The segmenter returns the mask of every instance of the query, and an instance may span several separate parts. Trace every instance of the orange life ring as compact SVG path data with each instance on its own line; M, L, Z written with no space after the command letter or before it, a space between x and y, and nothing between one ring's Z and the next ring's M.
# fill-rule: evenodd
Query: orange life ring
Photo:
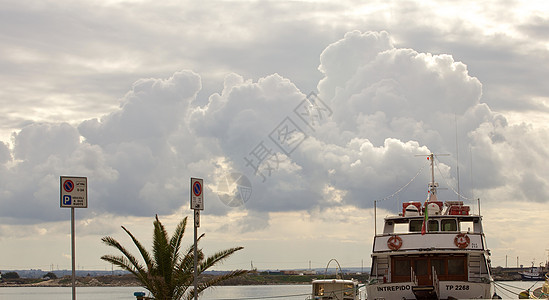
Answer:
M402 239L398 236L397 235L390 237L387 242L387 246L392 250L396 250L400 249L403 243Z
M454 244L461 249L463 249L467 247L470 243L470 238L465 233L461 233L456 235L454 240Z

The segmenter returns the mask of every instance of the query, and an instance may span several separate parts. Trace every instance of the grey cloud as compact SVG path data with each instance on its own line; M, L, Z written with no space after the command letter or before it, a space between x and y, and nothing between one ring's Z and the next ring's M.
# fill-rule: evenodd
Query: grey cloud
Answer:
M174 178L180 175L173 162L177 160L177 151L172 150L168 137L185 125L187 109L200 88L200 78L192 72L184 71L175 73L171 78L164 80L145 79L138 81L124 99L121 109L103 117L101 121L93 120L83 122L78 130L69 124L34 124L26 127L14 136L14 157L16 164L3 175L2 216L27 219L31 222L59 219L62 215L58 208L59 191L59 175L87 176L89 180L89 207L99 212L109 212L115 214L146 215L171 212L180 206L181 187ZM79 130L86 141L81 143Z
M530 19L529 19L523 24L518 27L522 30L529 36L531 36L541 40L546 40L549 36L546 34L549 30L549 18L543 15L535 15Z
M96 119L83 122L79 127L80 132L91 144L104 144L156 139L162 144L168 135L179 128L184 118L191 100L195 98L201 87L200 78L197 74L187 71L175 73L171 78L164 80L148 79L140 80L134 84L133 89L124 98L121 109L104 117L100 121Z
M0 142L0 165L2 165L8 161L11 161L11 154L7 144L3 142Z
M448 55L432 55L394 47L388 33L361 33L354 30L322 52L320 69L325 76L319 83L320 96L333 111L333 115L311 129L293 111L307 96L289 79L275 73L254 81L237 74L226 75L222 91L210 95L204 104L196 98L202 87L200 75L190 71L175 72L169 79L139 79L122 99L120 108L98 118L81 122L76 128L68 124L31 124L14 136L13 162L8 154L3 160L15 165L3 175L0 205L3 217L23 217L26 223L61 219L64 215L54 203L58 200L58 179L61 174L90 175L90 207L96 213L142 216L174 212L186 204L189 176L201 176L213 184L227 172L242 172L252 180L254 197L242 208L261 216L268 212L314 209L345 205L370 208L373 201L389 195L415 175L424 162L413 155L432 152L452 153L455 142L456 123L460 124L461 157L468 157L467 149L474 153L475 190L487 194L506 185L526 193L526 181L541 183L546 173L532 165L544 166L545 151L539 142L547 135L527 126L510 126L504 117L493 112L487 104L481 103L482 85L478 79L469 75L467 66ZM285 118L293 118L308 136L291 154L285 156L269 136ZM271 161L271 169L262 168L263 179L245 159L261 142L281 160ZM423 200L428 176L423 174L405 192L413 200ZM440 161L443 177L455 185L455 157ZM212 196L210 213L221 215L231 210ZM244 230L261 229L269 222L256 216ZM513 176L520 168L529 170L521 177ZM468 167L461 161L462 173L468 173ZM529 161L520 160L522 153L528 153ZM540 191L534 200L541 201L544 194ZM216 193L208 187L208 193Z
M293 109L306 97L288 80L276 74L259 79L256 83L244 80L235 75L228 76L225 82L225 87L221 95L217 94L212 95L208 104L204 109L195 109L190 116L191 129L199 135L219 138L219 142L224 152L241 165L244 157L259 143L264 139L268 139L269 133L287 116L292 113Z
M340 132L353 131L356 136L372 141L380 149L388 148L386 137L393 137L400 140L410 139L419 141L419 145L425 145L432 151L442 153L454 153L457 121L463 124L459 135L463 148L472 148L472 153L460 153L461 158L475 156L475 177L481 178L476 184L495 187L509 185L519 190L523 189L518 183L505 175L511 167L506 160L519 160L520 155L512 149L523 148L518 140L529 140L537 134L531 130L524 130L516 126L509 126L503 116L493 113L486 104L480 103L483 88L478 79L470 76L465 65L454 61L450 55L433 55L418 53L409 49L390 48L375 55L365 56L347 55L354 62L345 64L355 66L356 71L350 68L346 78L339 76L336 61L330 62L329 56L324 56L323 64L320 68L326 76L319 85L322 97L326 97L332 107L336 107L333 118ZM353 44L360 45L356 40L372 41L372 35L354 32L346 35L343 40L332 44L323 52L338 57L343 57L349 52L344 45ZM348 200L352 201L365 194L373 195L372 191L357 185L346 187L335 185L348 193ZM390 194L391 189L388 185L390 177L406 179L414 172L410 168L405 176L393 174L375 185ZM354 182L347 176L345 168L335 168L345 183ZM452 173L445 176L455 178L456 158L451 158L445 162L451 166ZM471 167L460 162L461 172L468 173ZM390 170L399 164L389 162L386 167ZM364 179L368 182L378 179L366 175ZM383 172L387 170L379 166L372 169ZM342 162L342 166L349 165L354 159ZM538 143L531 141L532 148L537 149ZM333 72L329 69L330 63L334 63L335 67ZM525 131L523 136L516 135L516 131ZM516 167L519 171L524 166L519 162ZM421 195L415 192L415 199L420 199ZM360 163L364 164L369 160L362 158ZM503 156L499 151L504 150L507 155ZM541 173L532 169L527 168L530 172ZM330 76L334 76L336 80L331 80ZM537 162L544 164L544 159ZM480 190L484 188L474 186Z
M258 231L265 229L269 227L269 217L268 213L264 212L253 212L248 213L245 217L238 221L236 225L239 227L242 233Z
M37 164L46 160L53 155L57 156L61 159L65 158L71 154L78 146L79 142L79 135L75 128L66 123L59 124L33 124L26 127L14 136L14 158L26 161L31 164Z

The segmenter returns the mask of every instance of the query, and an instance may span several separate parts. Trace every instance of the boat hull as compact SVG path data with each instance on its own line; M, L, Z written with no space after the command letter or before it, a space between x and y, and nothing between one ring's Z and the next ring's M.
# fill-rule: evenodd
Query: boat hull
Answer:
M545 278L543 274L532 274L534 273L529 274L519 273L520 274L523 281L541 281L545 279Z
M481 298L486 299L491 299L494 294L494 286L490 283L484 283L457 281L440 281L438 288L438 299L477 299ZM384 299L416 299L416 296L413 291L415 284L412 282L401 282L399 283L377 283L371 284L366 287L369 300Z

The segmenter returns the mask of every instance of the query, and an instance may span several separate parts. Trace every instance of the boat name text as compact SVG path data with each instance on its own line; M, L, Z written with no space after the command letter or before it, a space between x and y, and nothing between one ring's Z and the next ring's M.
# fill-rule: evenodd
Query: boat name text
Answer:
M469 285L446 285L446 290L468 290L470 289Z
M381 291L385 292L390 291L399 291L410 290L411 288L411 286L409 285L400 285L398 286L389 286L377 287L377 290L381 292Z

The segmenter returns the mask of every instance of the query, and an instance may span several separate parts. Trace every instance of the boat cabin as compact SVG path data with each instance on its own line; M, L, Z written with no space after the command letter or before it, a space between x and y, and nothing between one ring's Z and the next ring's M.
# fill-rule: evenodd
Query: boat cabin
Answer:
M403 212L397 216L386 218L384 228L383 234L392 234L413 233L422 232L424 220L427 220L425 231L433 233L438 232L467 232L482 233L481 222L481 216L470 215L470 207L463 205L463 201L431 201L427 202L423 205L419 202L411 202L403 203Z
M450 216L444 215L442 216L436 216L428 218L426 226L426 232L430 233L445 232L460 232L481 233L482 231L481 224L479 216ZM419 217L393 217L386 219L384 226L383 234L394 234L421 233L424 221L424 216Z

